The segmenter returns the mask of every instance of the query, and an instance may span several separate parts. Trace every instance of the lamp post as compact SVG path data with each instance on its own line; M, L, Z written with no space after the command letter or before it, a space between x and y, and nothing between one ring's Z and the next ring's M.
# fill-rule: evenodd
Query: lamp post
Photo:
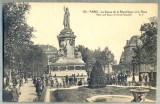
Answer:
M136 48L133 48L135 54L134 55L132 58L133 74L133 81L135 81L135 65L139 66L138 67L138 72L139 80L140 82L140 76L141 66L140 68L141 62L141 47L142 43L141 43L140 39L136 38Z
M133 73L132 82L135 82L135 59L133 59L132 62L133 69Z
M105 56L104 54L105 60L105 67L107 63L107 72L110 73L110 65L111 55L111 51L107 50L105 50ZM104 66L104 73L106 69L105 68Z
M9 83L11 86L12 82L12 73L14 68L15 58L13 55L12 51L11 53L10 66L10 70L9 79Z
M108 54L108 59L107 57L108 65L108 73L110 73L110 63L111 55L111 51L109 51Z
M150 81L150 85L153 86L154 86L154 82L155 82L153 75L154 77L153 71L154 73L154 58L152 56L150 59L150 64L151 62L150 67L150 72L151 74L150 79L151 77Z
M138 74L139 76L139 80L140 82L140 78L141 66L141 53L142 55L141 51L142 53L141 48L142 44L141 40L137 38L136 41L136 52L135 61L138 65L138 70L139 68L138 72L139 70Z

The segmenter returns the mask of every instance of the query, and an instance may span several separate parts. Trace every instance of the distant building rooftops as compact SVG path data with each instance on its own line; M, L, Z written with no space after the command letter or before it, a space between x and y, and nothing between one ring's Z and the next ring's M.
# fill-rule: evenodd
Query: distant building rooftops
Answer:
M121 55L120 62L122 64L131 64L132 58L133 54L134 56L133 48L135 48L138 43L138 41L140 37L141 36L135 35L131 37L129 41L128 39L127 42L125 46L124 47L124 53L123 51Z
M140 37L140 36L135 35L133 36L132 36L130 40L127 40L127 42L124 48L130 47L134 46L132 47L136 46L137 42L137 39L141 38Z

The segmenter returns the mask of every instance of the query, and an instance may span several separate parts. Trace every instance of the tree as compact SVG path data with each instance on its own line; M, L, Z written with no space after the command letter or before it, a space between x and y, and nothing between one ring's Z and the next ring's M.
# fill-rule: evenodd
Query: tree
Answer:
M141 33L140 39L137 39L136 43L137 45L135 49L134 47L134 55L133 57L134 63L139 65L139 69L140 67L140 65L141 63L146 64L153 64L153 62L155 66L156 65L157 59L157 26L158 28L157 23L157 18L155 17L151 17L150 19L149 17L150 23L145 23L142 25L141 26L140 30L142 34Z
M27 56L29 58L26 58L31 60L30 63L27 64L30 65L30 68L33 68L33 71L39 74L39 75L43 73L44 69L44 66L47 66L47 59L46 55L43 50L42 48L37 45L33 45L32 47L31 45L30 51ZM28 62L27 59L26 61Z
M75 47L79 50L77 51L80 51L82 55L82 59L86 64L86 69L89 70L87 69L92 69L93 66L95 62L95 57L94 59L93 51L89 49L88 48L81 45L79 45Z
M151 23L145 23L141 26L140 30L142 33L140 38L142 42L142 47L141 49L143 53L143 59L145 59L145 63L149 64L154 63L156 66L157 60L157 30L158 26L157 21L157 17L151 17L149 18L150 22Z
M137 45L135 49L134 50L134 55L132 61L132 63L138 65L138 67L140 72L140 65L142 64L146 65L149 64L155 68L155 66L157 63L157 29L158 27L157 22L157 18L155 17L151 17L149 18L150 22L148 23L143 23L145 24L141 25L140 29L141 33L140 39L137 39L136 43ZM157 82L155 81L157 80L153 81L151 82Z
M100 57L101 55L100 59L101 65L102 63L102 67L105 71L106 67L106 65L109 70L109 65L112 64L116 63L115 62L114 58L114 54L112 53L111 52L108 47L105 47L104 51L103 49L102 51Z
M81 45L78 45L76 48L80 51L82 55L82 59L86 64L86 69L92 69L94 65L94 64L96 61L97 59L101 64L103 69L105 70L106 66L109 68L109 64L115 64L114 55L108 48L107 46L104 50L99 49L101 48L100 47L97 49L96 49L93 51L89 49L88 48Z
M28 3L8 3L3 5L3 9L4 19L3 17L4 23L3 21L4 27L4 65L5 69L7 67L11 69L16 69L20 71L33 71L30 69L34 69L34 71L41 72L44 67L44 65L46 65L47 60L45 54L41 48L33 43L31 40L34 36L32 33L34 31L33 27L31 27L27 24L26 20L26 16L29 12L30 6Z
M106 77L101 65L102 64L98 61L97 60L91 72L89 84L90 89L91 88L96 88L105 87L106 85Z
M33 36L32 32L34 31L33 27L31 27L26 23L26 19L25 15L29 12L30 6L27 4L29 3L8 3L3 5L3 12L4 16L3 20L4 30L3 32L4 36L4 67L15 68L19 66L17 66L20 61L22 61L23 56L28 52L26 51L30 48L28 47L34 43L31 40L31 39Z

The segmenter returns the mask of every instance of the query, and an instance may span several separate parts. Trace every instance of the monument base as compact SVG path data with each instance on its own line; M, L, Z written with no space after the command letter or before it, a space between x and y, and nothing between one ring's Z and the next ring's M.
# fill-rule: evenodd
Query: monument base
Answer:
M59 58L59 60L57 60L54 64L53 62L50 66L50 77L54 78L52 79L57 79L59 83L63 83L64 79L67 77L71 80L76 79L76 82L75 82L77 85L80 80L84 86L84 84L87 84L87 80L88 76L86 71L85 68L85 64L82 59L70 58L66 58L66 57L64 58Z
M64 65L79 65L84 66L85 64L83 60L82 59L70 58L59 58L56 62L51 65L56 66L57 66L61 65L59 66Z

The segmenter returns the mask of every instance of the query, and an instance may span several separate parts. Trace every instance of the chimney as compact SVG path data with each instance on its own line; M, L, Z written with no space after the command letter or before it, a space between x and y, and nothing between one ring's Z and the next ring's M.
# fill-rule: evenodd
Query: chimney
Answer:
M126 45L130 44L129 43L129 40L127 40Z

